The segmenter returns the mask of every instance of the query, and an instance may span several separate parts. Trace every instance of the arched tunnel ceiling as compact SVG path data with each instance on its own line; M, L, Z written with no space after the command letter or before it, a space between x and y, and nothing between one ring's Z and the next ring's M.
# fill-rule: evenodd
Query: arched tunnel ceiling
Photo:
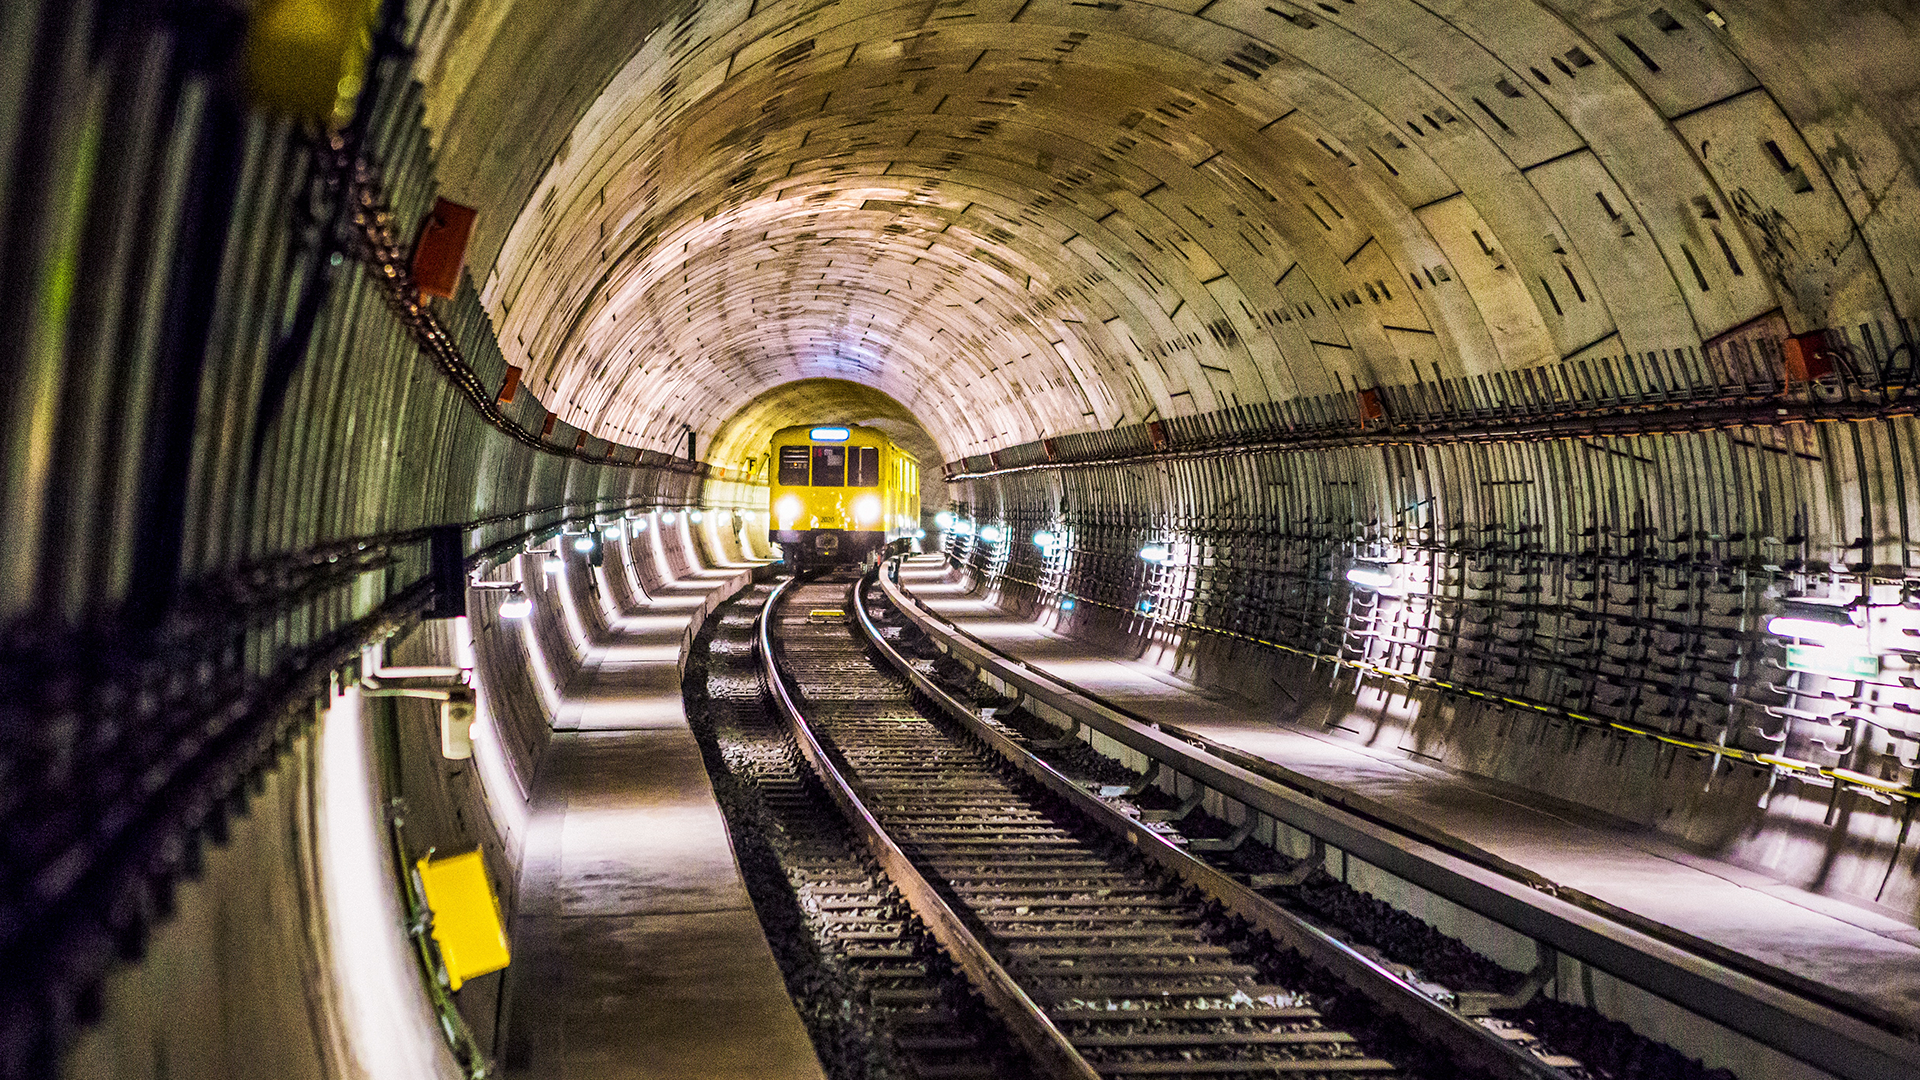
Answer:
M802 423L863 425L880 429L919 460L924 470L925 506L945 505L944 483L938 479L939 449L914 415L897 400L869 386L847 380L819 378L784 383L755 397L720 426L709 449L708 459L731 466L748 465L751 472L764 465L771 436L781 428Z
M721 424L758 395L789 380L838 377L883 390L920 418L947 457L1055 434L1363 386L1698 344L1766 316L1797 332L1915 307L1917 37L1911 11L1896 2L1828 12L1800 4L1535 3L1530 0L1204 0L1162 5L1123 0L975 0L556 5L477 0L440 7L421 49L448 192L483 208L474 268L510 359L561 418L620 441L669 450L689 423L710 443ZM1853 75L1826 70L1847 41L1877 42Z

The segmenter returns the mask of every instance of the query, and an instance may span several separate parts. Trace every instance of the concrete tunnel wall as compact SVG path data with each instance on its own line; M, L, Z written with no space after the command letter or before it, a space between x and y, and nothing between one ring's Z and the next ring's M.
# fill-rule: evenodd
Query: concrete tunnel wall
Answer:
M406 924L394 837L412 858L480 849L505 920L514 919L532 815L530 791L556 723L564 688L595 641L604 641L612 595L637 596L642 582L664 587L699 562L692 533L670 528L608 541L602 568L565 544L511 560L490 572L487 580L523 582L536 616L518 621L499 618L500 592L472 589L468 619L422 623L381 646L367 665L471 667L478 698L473 759L452 762L441 755L437 705L416 700L367 698L350 684L316 703L311 721L290 734L278 756L249 783L247 798L196 856L204 861L171 896L172 913L154 929L142 963L117 968L100 990L97 1014L66 1050L59 1073L67 1077L252 1076L402 1078L467 1075L442 1034ZM476 1046L495 1047L504 972L471 979L452 999ZM550 557L567 564L561 574L545 569Z
M0 550L0 845L0 1076L48 1077L59 1059L116 1075L356 1075L336 1028L341 998L325 912L324 734L315 735L315 706L352 679L362 646L413 626L432 603L430 537L440 529L469 561L509 553L547 531L693 500L711 469L553 425L535 394L492 403L506 369L472 289L432 306L433 330L459 347L470 383L449 376L383 273L362 271L394 220L418 221L433 197L431 161L414 90L386 59L361 147L379 166L356 226L342 166L291 122L249 109L231 91L239 26L226 6L177 11L108 4L9 4L0 18L1 249L0 375L12 389L0 409L7 542ZM430 777L415 778L423 799L459 802L458 785ZM440 1040L427 1019L408 1050L429 1055ZM414 992L391 1015L416 1018L427 1002ZM393 905L393 890L358 890ZM365 745L354 768L375 768Z
M233 94L245 11L219 2L158 11L105 1L9 4L0 15L0 363L0 521L0 721L5 771L0 957L18 978L0 994L0 1075L41 1075L64 1049L75 1068L352 1076L316 900L324 731L313 707L366 643L412 626L429 601L429 531L453 526L467 557L504 553L563 522L597 526L629 509L752 500L736 460L675 464L683 430L730 449L793 409L871 407L851 391L752 407L790 381L842 378L893 398L951 463L953 508L1012 537L955 550L1001 598L1206 680L1253 665L1280 683L1235 678L1273 704L1671 831L1785 878L1911 916L1918 902L1899 812L1857 785L1723 767L1587 730L1567 715L1616 718L1911 786L1913 695L1810 680L1838 722L1778 715L1778 643L1742 636L1785 596L1869 601L1901 633L1910 586L1911 383L1920 43L1908 5L1329 2L1310 5L578 3L454 0L400 4L413 54L376 63L367 125L342 144L311 140ZM390 274L436 192L481 209L459 295L415 309ZM510 867L515 836L410 747L409 802ZM539 681L483 626L513 776L538 764ZM1413 596L1374 608L1339 576L1355 558L1394 562ZM569 626L544 624L537 653L564 669ZM207 1001L190 1026L157 1019L155 1001ZM497 401L510 362L527 372L520 396ZM711 555L732 554L713 519L698 530ZM1043 526L1072 538L1050 554L1028 543ZM1152 541L1177 557L1147 567L1136 551ZM466 361L436 364L439 331Z
M1500 451L1381 435L1334 449L1211 454L1061 469L1011 468L960 484L954 511L975 528L947 545L985 592L1065 633L1086 634L1336 736L1414 752L1657 830L1781 880L1911 919L1919 899L1902 806L1865 787L1764 764L1713 760L1713 746L1730 746L1897 783L1911 783L1919 744L1913 688L1783 671L1784 643L1760 630L1786 596L1842 603L1870 596L1875 641L1894 649L1917 623L1898 572L1862 553L1857 514L1871 512L1893 532L1915 506L1883 476L1863 488L1872 505L1826 503L1825 463L1861 455L1912 468L1910 419L1864 424L1757 427L1612 438L1536 440ZM1387 593L1355 586L1344 575L1359 562L1389 569L1398 580ZM1659 743L1651 735L1681 736L1695 748ZM1140 558L1148 545L1164 546L1163 562ZM988 523L1004 534L995 544L978 536ZM1741 478L1734 486L1715 481L1722 468ZM1044 530L1059 540L1043 548L1032 537ZM1781 686L1797 677L1799 701ZM1879 546L1897 559L1899 539Z

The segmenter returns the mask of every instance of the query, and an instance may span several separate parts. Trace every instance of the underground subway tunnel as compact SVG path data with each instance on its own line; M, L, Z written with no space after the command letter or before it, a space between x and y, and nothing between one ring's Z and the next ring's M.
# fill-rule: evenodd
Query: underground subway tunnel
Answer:
M1920 510L1914 310L1920 307L1920 9L1902 0L1169 0L583 0L9 0L0 31L0 1077L1462 1076L1856 1078L1920 1074ZM905 498L871 567L803 565L776 502L789 428L820 464L871 439ZM1026 846L962 867L966 846L1011 828Z

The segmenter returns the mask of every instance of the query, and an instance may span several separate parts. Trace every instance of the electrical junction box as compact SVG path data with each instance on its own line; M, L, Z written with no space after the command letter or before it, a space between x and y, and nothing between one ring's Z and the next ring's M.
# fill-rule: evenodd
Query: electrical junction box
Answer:
M497 902L488 882L481 853L477 850L465 854L436 859L427 856L415 863L425 900L433 915L431 932L449 976L449 990L458 990L465 981L507 967L511 957Z
M438 197L432 210L422 222L412 261L414 282L422 295L451 299L456 293L464 257L476 220L476 209Z

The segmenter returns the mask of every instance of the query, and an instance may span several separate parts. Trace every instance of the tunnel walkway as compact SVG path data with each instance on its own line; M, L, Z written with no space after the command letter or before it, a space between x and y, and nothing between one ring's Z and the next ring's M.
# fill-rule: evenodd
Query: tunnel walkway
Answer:
M1820 995L1904 1022L1920 1012L1920 930L1913 925L1687 849L1660 834L1501 783L1430 764L1398 746L1376 746L1275 718L1270 709L1217 689L1202 689L1146 662L1119 657L1099 646L1054 633L1036 622L1009 614L973 591L943 564L930 559L908 562L900 582L934 612L997 649L1145 718L1167 723L1269 761L1293 775L1300 786L1484 863L1507 866L1558 888L1561 896L1580 893L1664 934L1744 958Z
M512 936L518 958L507 979L500 1056L505 1076L530 1078L819 1078L819 1065L763 936L682 705L680 682L683 643L711 609L751 580L751 568L735 566L654 580L650 597L619 589L635 606L609 612L604 631L589 622L582 666L567 682L554 717L554 733L531 788L531 821Z

